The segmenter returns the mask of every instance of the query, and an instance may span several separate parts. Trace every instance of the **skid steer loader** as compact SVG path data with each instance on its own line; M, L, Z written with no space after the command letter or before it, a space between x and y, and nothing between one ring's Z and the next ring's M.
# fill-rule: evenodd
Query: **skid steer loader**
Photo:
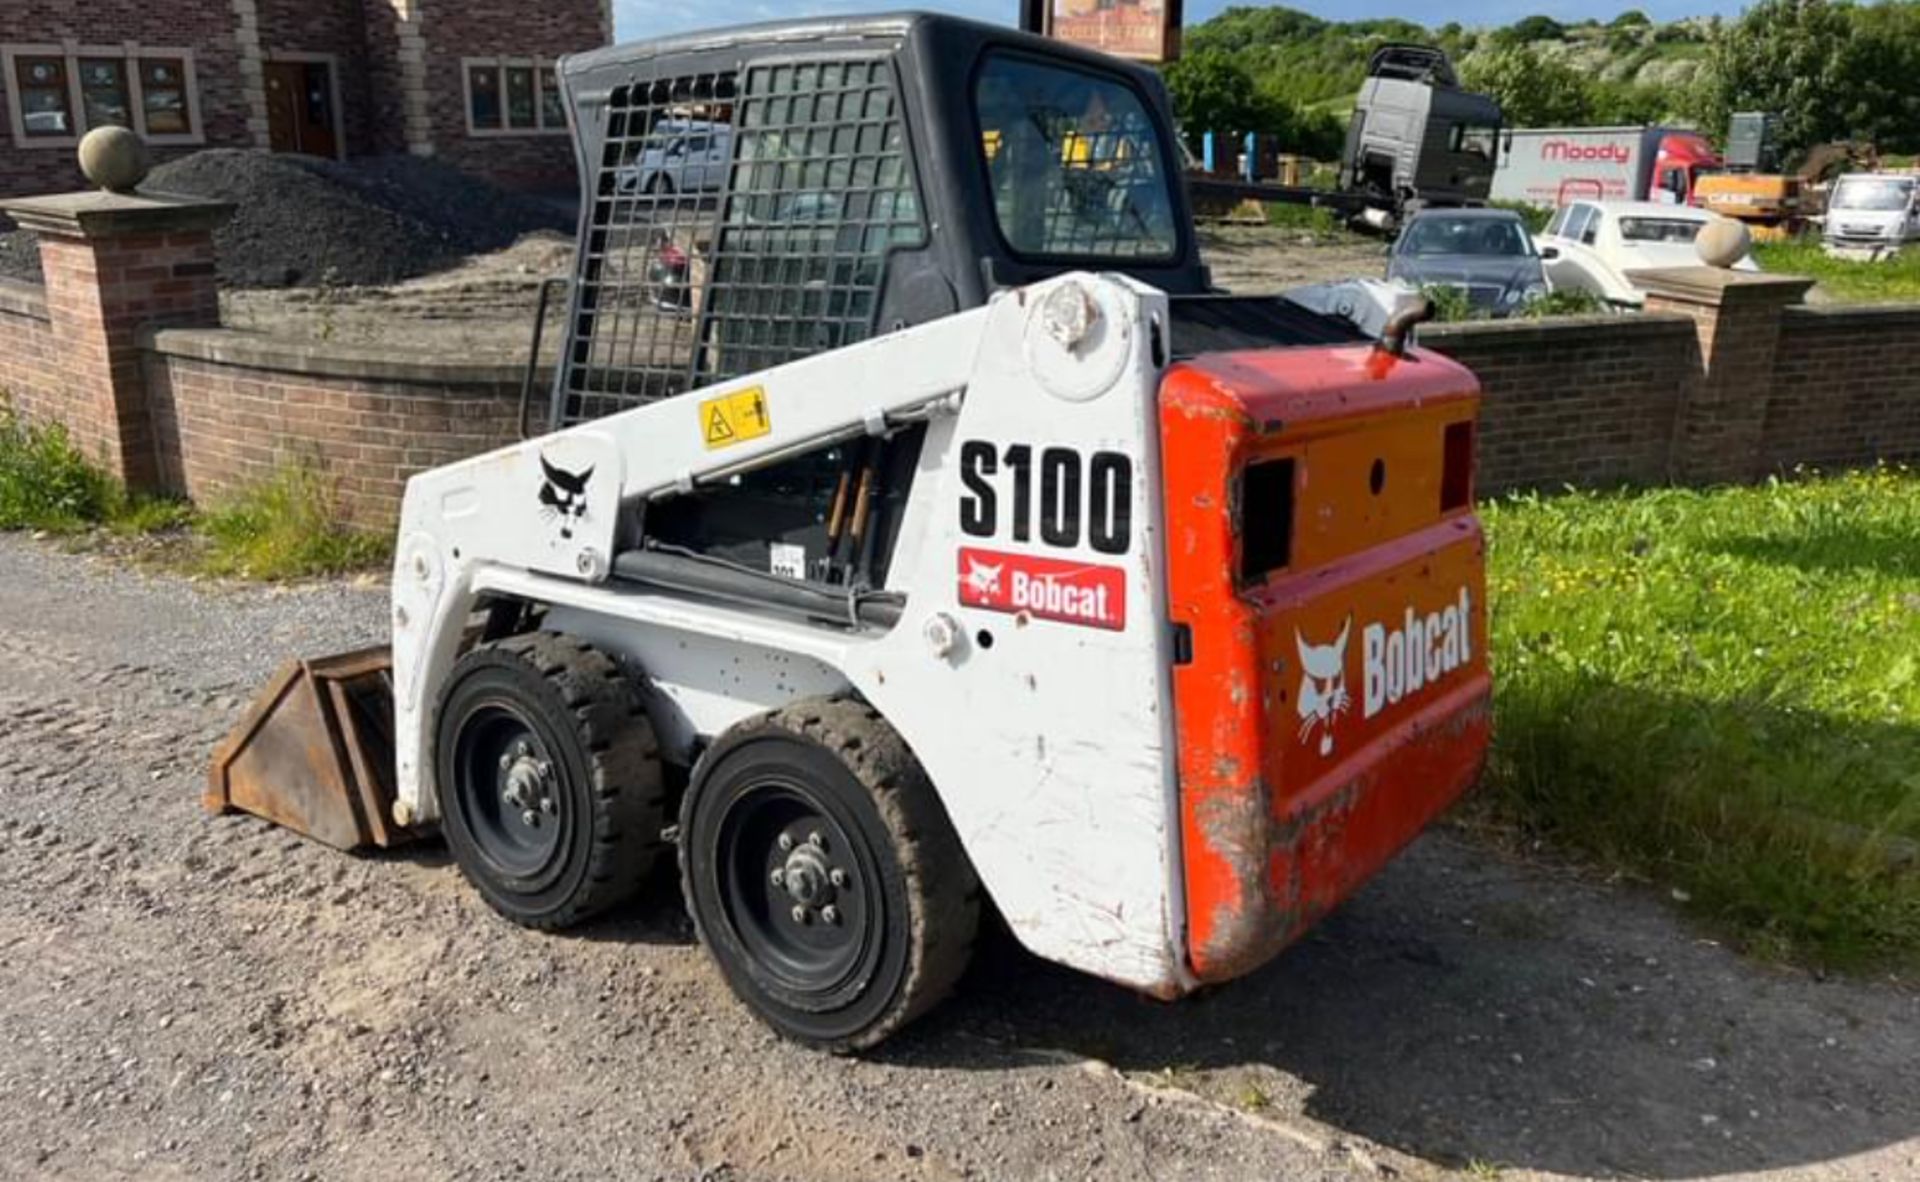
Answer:
M216 756L208 805L247 809L345 847L389 844L436 827L478 893L516 924L561 929L627 899L675 845L687 904L710 955L744 1004L785 1036L832 1051L871 1047L953 986L989 904L1032 953L1166 999L1251 971L1334 906L1471 784L1490 732L1481 530L1473 512L1475 378L1407 339L1422 302L1363 282L1255 298L1213 291L1193 237L1164 90L1150 70L1005 29L911 13L763 26L590 52L559 67L584 186L579 248L547 431L524 443L415 476L406 487L391 582L391 663L368 655L291 665ZM726 173L686 189L635 171L688 155L690 129L730 127Z

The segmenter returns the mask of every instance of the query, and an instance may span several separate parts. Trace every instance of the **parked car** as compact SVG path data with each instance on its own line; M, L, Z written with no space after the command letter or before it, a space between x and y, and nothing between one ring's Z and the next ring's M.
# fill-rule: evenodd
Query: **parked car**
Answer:
M1539 255L1522 219L1513 211L1492 209L1438 209L1421 211L1408 220L1390 251L1386 277L1420 287L1451 287L1462 291L1475 311L1507 316L1547 294L1548 286Z
M615 171L616 182L622 194L645 193L655 195L708 192L722 188L730 164L733 130L730 124L693 120L662 121L640 144L629 160Z
M1632 283L1630 273L1642 269L1701 265L1694 243L1702 229L1718 216L1705 210L1663 203L1574 201L1558 209L1536 242L1550 285L1557 290L1586 290L1613 304L1636 307L1644 303L1645 293ZM1734 265L1736 270L1759 270L1749 254Z
M1828 199L1823 238L1828 250L1837 253L1859 253L1873 255L1894 252L1920 237L1920 177L1906 174L1852 173L1838 178Z

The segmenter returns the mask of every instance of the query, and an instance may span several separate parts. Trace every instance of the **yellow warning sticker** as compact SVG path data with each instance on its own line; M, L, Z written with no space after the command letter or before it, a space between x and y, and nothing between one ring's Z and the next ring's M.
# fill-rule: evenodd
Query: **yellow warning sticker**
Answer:
M698 408L705 446L710 450L726 447L739 442L768 434L772 426L763 387L755 386L701 402Z

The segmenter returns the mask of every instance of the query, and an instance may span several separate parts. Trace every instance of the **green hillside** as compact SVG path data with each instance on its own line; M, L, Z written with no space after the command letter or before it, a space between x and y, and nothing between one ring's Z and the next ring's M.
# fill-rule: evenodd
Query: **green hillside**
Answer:
M1679 117L1688 109L1687 99L1706 60L1715 22L1700 20L1658 25L1634 11L1607 23L1562 24L1540 15L1501 28L1468 28L1454 22L1434 29L1404 20L1328 21L1287 7L1233 7L1185 32L1184 59L1169 69L1169 79L1189 131L1199 122L1216 130L1260 130L1283 136L1296 151L1322 156L1334 151L1372 50L1387 42L1408 41L1441 46L1454 60L1466 81L1516 107L1520 122L1534 122L1528 115L1630 121ZM1537 112L1524 109L1537 94L1548 101ZM1569 110L1569 90L1578 90L1577 110Z
M1733 110L1767 110L1781 115L1781 143L1788 152L1839 139L1873 141L1890 153L1920 149L1920 0L1883 0L1870 4L1815 0L1760 0L1737 18L1702 17L1662 24L1631 10L1607 22L1563 23L1539 14L1499 28L1470 28L1454 22L1433 29L1402 20L1330 21L1284 7L1234 7L1186 31L1184 56L1165 71L1186 133L1256 131L1277 137L1288 150L1322 158L1337 153L1343 124L1374 48L1393 40L1439 45L1452 57L1466 86L1497 98L1511 126L1576 125L1686 121L1718 136Z

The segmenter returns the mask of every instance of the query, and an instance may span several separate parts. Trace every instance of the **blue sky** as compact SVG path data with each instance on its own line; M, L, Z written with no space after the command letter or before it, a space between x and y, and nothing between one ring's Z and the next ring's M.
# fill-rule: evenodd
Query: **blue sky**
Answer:
M984 20L1011 23L1017 19L1018 0L923 0L894 3L872 0L749 0L714 10L680 0L615 0L617 39L625 41L696 28L809 15L840 14L918 7L948 11ZM1662 21L1711 13L1732 14L1745 7L1744 0L1521 0L1496 0L1454 7L1415 0L1303 0L1290 5L1335 21L1396 16L1435 25L1454 18L1467 25L1499 25L1539 12L1567 21L1595 17L1607 19L1633 6ZM1227 6L1230 0L1187 0L1186 19L1190 24L1208 18Z

